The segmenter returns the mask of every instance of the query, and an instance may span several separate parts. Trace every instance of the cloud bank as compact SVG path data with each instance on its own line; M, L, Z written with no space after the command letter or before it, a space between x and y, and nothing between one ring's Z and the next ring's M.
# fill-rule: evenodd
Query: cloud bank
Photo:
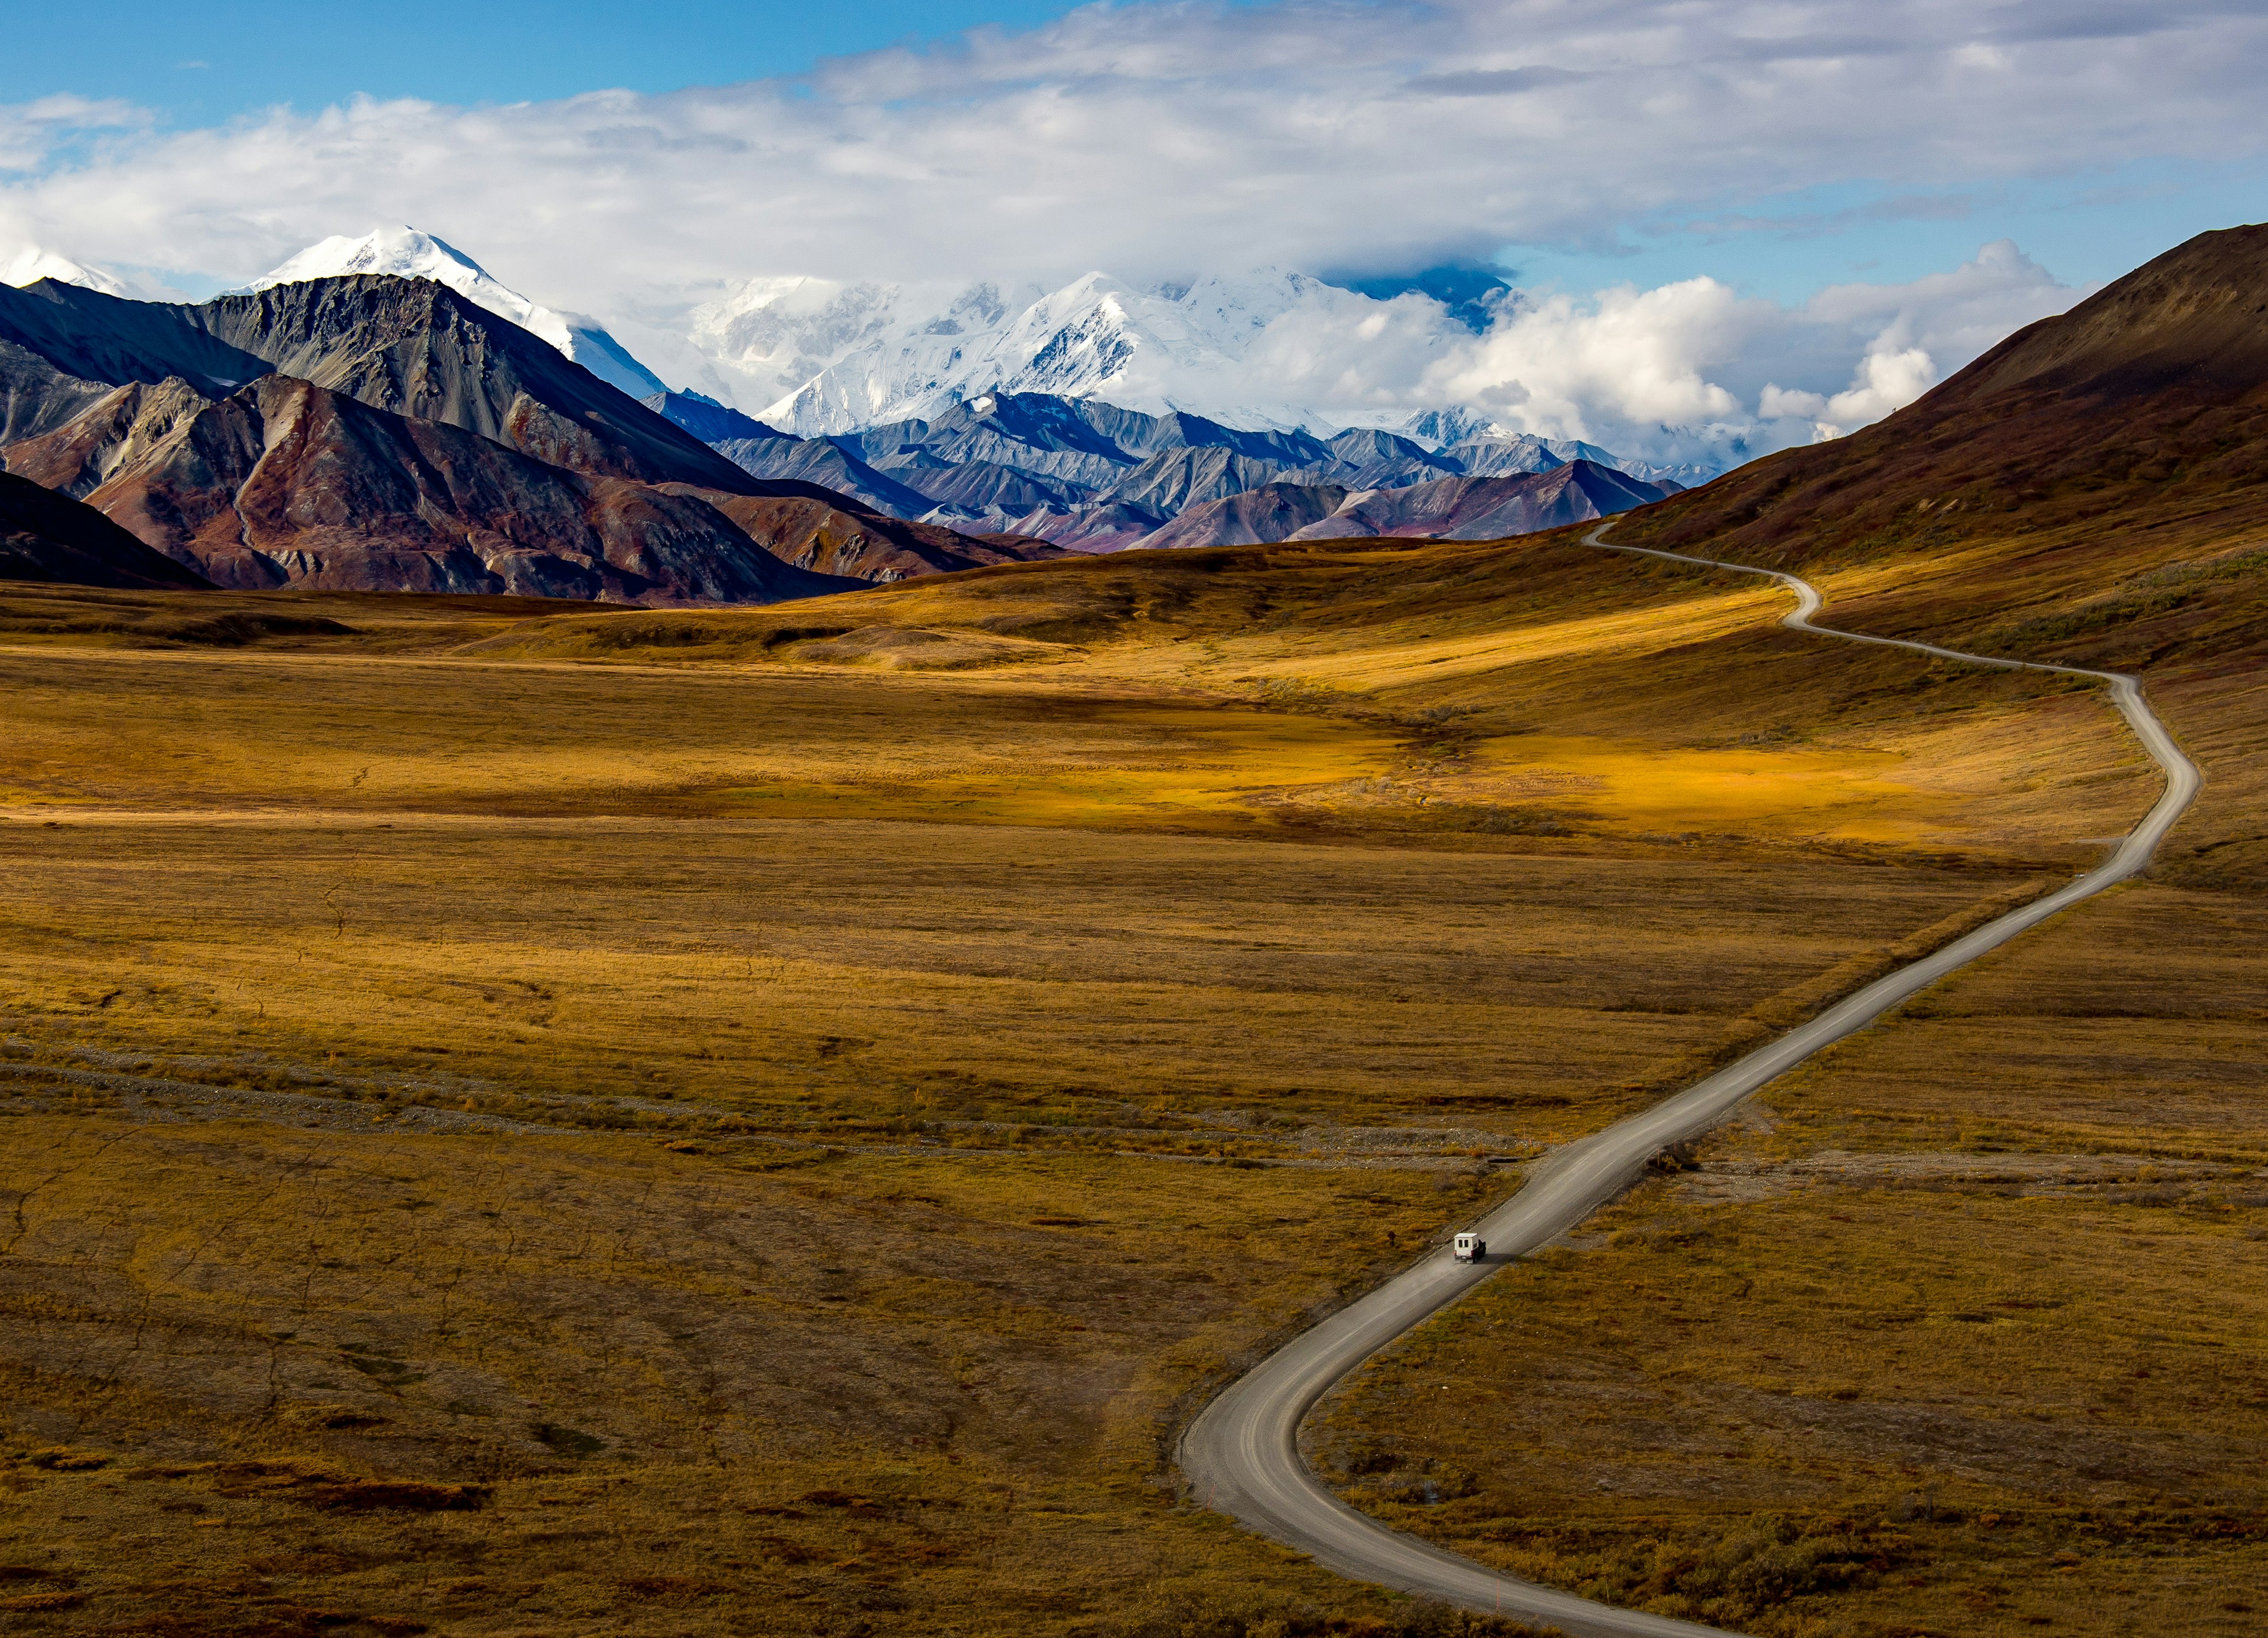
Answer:
M826 63L805 77L649 96L607 91L554 102L462 109L408 100L275 112L210 130L160 131L134 108L59 98L0 110L0 250L37 243L92 262L248 278L318 238L406 220L472 248L497 275L544 303L608 315L666 313L750 277L804 274L847 282L1065 281L1094 268L1135 281L1272 264L1352 274L1487 255L1507 244L1606 247L1649 226L1740 232L1768 202L1833 184L1938 190L2161 159L2220 159L2263 149L2257 91L2268 61L2268 12L2214 0L1977 4L1975 0L1297 0L1245 6L1179 2L1090 6L1035 32L982 30L943 48L890 49ZM1426 385L1529 417L1703 425L1743 417L1836 428L1868 417L2019 322L2071 299L2010 247L1994 247L1939 284L1827 291L1800 311L1765 311L1711 279L1571 301L1543 296L1502 317L1476 347L1427 347ZM1336 337L1300 367L1370 371L1356 395L1405 390L1353 337Z

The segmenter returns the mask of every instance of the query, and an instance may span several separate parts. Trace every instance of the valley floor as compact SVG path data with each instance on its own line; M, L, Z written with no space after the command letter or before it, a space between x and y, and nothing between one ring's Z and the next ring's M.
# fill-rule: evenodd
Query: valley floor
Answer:
M1165 1450L1181 1416L1254 1354L1498 1199L1524 1158L1604 1123L2086 860L2148 802L2147 769L2084 692L1890 655L1828 653L1769 626L1770 597L1544 540L1486 546L1351 545L1020 570L734 615L567 614L532 603L10 592L0 597L0 1369L6 1375L0 1620L53 1631L1084 1633L1422 1630L1432 1619L1243 1534L1178 1494ZM2196 1361L2257 1344L2241 1303L2181 1318L2254 1266L2242 1169L2260 1165L2242 1018L2111 1022L2083 953L2173 942L2182 963L2121 996L2219 993L2257 948L2223 896L2149 886L2068 920L1772 1092L1770 1116L1620 1207L1606 1239L1513 1270L1351 1390L1322 1439L1360 1502L1524 1569L1624 1597L1724 1597L1648 1565L1845 1516L1886 1568L1800 1590L1803 1617L1874 1634L1926 1629L1971 1593L2078 1626L2095 1583L2080 1511L2157 1509L2127 1531L2198 1582L2153 1607L2209 1613L2250 1538L2205 1528L2247 1507L2241 1432L2175 1449L2161 1421L2088 1430L2124 1476L2117 1500L2028 1492L2062 1447L1941 1478L1894 1442L1936 1422L1895 1407L2063 1360L2036 1317L2085 1309L2113 1368L2171 1374L2218 1428L2257 1386ZM1889 1375L1853 1342L1885 1258L1899 1311L1960 1340ZM1938 1317L2012 1236L2037 1262L2013 1293L2068 1305ZM1962 1568L2007 1538L2083 1560L2016 1595L2007 1570ZM2080 1273L2133 1220L2198 1253ZM1454 1364L1458 1419L1403 1392L1420 1361ZM2031 1377L1990 1415L2079 1414ZM1686 1451L1689 1399L1734 1459ZM2182 925L2133 919L2155 893L2191 906ZM2117 1314L2168 1313L2130 1345Z

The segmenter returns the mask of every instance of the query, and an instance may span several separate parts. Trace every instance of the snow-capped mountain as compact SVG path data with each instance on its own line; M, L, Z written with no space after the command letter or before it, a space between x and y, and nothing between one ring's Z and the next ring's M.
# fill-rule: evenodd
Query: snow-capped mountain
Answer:
M798 436L822 436L899 420L925 418L990 391L1097 399L1155 415L1180 409L1237 426L1336 430L1358 415L1307 401L1299 389L1302 332L1357 323L1389 305L1298 272L1267 268L1245 276L1205 277L1189 284L1138 286L1096 271L1057 289L979 284L958 289L790 279L755 279L693 310L686 338L694 355L674 358L688 382Z
M1466 407L1410 411L1406 402L1366 402L1344 350L1349 336L1387 338L1404 371L1420 373L1471 338L1470 328L1426 291L1372 294L1281 268L1143 286L1094 271L1058 288L980 283L961 287L786 277L751 278L702 303L633 303L608 323L536 305L446 242L407 226L322 240L247 287L362 273L433 279L535 335L614 385L643 400L667 392L705 397L802 439L940 417L991 394L1093 401L1153 416L1188 412L1231 428L1306 432L1324 439L1350 426L1390 432L1434 453L1484 443L1452 464L1465 472L1534 473L1577 458L1614 462L1594 446L1539 439ZM1683 467L1638 475L1696 481ZM609 329L630 336L636 357Z
M103 269L88 266L35 244L26 246L0 261L0 284L26 288L46 278L92 289L112 296L130 297L135 293L126 282Z
M1437 452L1473 445L1461 468L1500 475L1539 472L1576 459L1617 466L1650 481L1670 477L1690 486L1722 469L1695 463L1641 470L1586 442L1539 439L1464 406L1413 411L1336 399L1344 372L1328 362L1347 335L1395 326L1407 361L1433 358L1470 335L1438 299L1419 292L1383 299L1293 271L1266 268L1249 274L1145 287L1093 272L1057 290L980 284L956 290L795 278L748 280L721 299L696 307L676 338L640 340L698 387L799 439L832 437L904 421L931 420L992 393L1095 400L1155 416L1182 410L1231 427L1301 431L1325 438L1345 427L1378 428Z
M429 279L449 287L473 302L545 340L571 359L635 398L664 390L664 383L593 319L541 306L498 281L471 258L438 239L406 225L379 228L359 238L335 235L302 251L244 288L255 291L280 284L354 275L379 275Z

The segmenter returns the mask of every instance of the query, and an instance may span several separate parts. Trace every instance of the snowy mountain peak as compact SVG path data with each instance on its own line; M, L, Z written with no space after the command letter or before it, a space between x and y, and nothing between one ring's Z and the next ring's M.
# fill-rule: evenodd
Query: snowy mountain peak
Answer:
M761 409L759 417L800 436L822 436L902 419L928 418L985 393L1093 398L1157 415L1185 408L1240 425L1284 429L1323 421L1305 403L1249 401L1251 357L1279 323L1373 304L1366 298L1300 273L1267 266L1241 274L1143 286L1093 270L1052 291L1035 286L1007 291L989 282L956 290L792 279L752 280L695 314L694 339L718 384Z
M379 228L361 237L333 236L308 247L244 288L255 291L279 284L361 275L428 279L445 285L479 306L541 337L570 358L632 396L643 397L665 390L664 384L593 320L541 306L496 278L477 262L442 240L405 225Z
M48 278L94 290L108 295L128 297L134 293L127 284L105 270L85 265L33 243L0 260L0 284L24 288Z
M363 275L444 277L453 285L490 279L490 276L471 258L437 238L406 225L378 228L358 238L336 234L304 249L247 287L255 290L322 277Z

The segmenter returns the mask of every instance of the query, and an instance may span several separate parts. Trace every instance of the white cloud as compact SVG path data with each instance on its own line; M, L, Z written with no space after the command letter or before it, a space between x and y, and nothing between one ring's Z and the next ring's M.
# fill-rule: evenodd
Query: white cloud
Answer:
M1503 312L1464 356L1433 370L1420 388L1443 402L1490 410L1506 426L1545 437L1594 439L1611 426L1704 428L1741 419L1742 407L1730 391L1706 378L1710 367L1728 359L1774 321L1771 304L1741 300L1729 287L1705 277L1643 291L1627 287L1604 291L1587 304L1558 295Z
M2268 14L2246 7L2099 4L2064 33L2048 4L1977 7L1963 0L1728 0L1704 6L1668 0L1298 0L1243 7L1194 2L1091 6L1031 33L984 30L945 48L890 49L828 63L807 79L466 109L401 100L270 114L214 130L147 131L0 188L0 238L68 246L77 256L248 277L316 239L402 219L473 247L501 277L551 304L604 312L664 272L689 282L792 274L903 281L996 275L1003 263L1050 283L1101 266L1134 279L1256 264L1391 267L1509 243L1594 243L1653 212L1864 178L1889 187L1938 187L2157 156L2221 158L2261 148L2257 87L2268 60ZM1999 54L1990 96L1953 55L1972 46ZM59 117L18 111L1 122L0 149L31 153L13 134Z
M1758 414L1764 420L1810 420L1815 440L1827 440L1885 417L1915 400L1937 381L1938 373L1931 354L1918 347L1899 345L1894 331L1884 331L1861 359L1849 387L1833 396L1767 384L1760 396Z
M85 133L147 125L148 114L130 103L118 100L96 100L61 93L22 104L0 106L0 173L32 173L53 161L58 151Z
M1747 218L1792 191L1850 183L1911 193L2157 159L2223 160L2263 151L2257 90L2268 67L2268 11L2213 0L2098 0L2080 11L2040 0L1984 7L1962 0L1144 0L1086 7L1046 27L842 58L796 80L473 108L365 100L309 113L284 107L213 129L160 130L132 109L63 97L0 110L0 249L40 243L88 262L244 280L320 238L403 220L461 245L531 299L660 332L747 278L810 276L838 283L1059 284L1096 268L1132 282L1270 264L1326 270L1404 268L1514 244L1604 246L1634 222ZM2070 297L2008 246L1912 286L1839 286L1792 314L1707 281L1525 304L1476 343L1416 310L1365 315L1366 329L1270 336L1262 352L1335 402L1359 405L1454 389L1533 424L1592 429L1737 422L1771 385L1805 422L1853 423Z
M1742 296L1716 279L1695 278L1650 290L1614 288L1588 298L1520 295L1502 304L1485 330L1475 336L1436 301L1412 295L1380 304L1355 297L1303 304L1270 321L1238 358L1233 380L1187 378L1147 384L1180 402L1205 405L1317 405L1329 421L1390 424L1413 411L1454 405L1484 410L1509 430L1598 442L1622 453L1675 461L1736 444L1748 454L1847 432L1892 413L2021 324L2065 309L2080 296L2005 241L1985 247L1963 267L1902 284L1836 286L1797 307Z
M1810 438L1837 437L1903 407L2014 330L2042 317L2062 312L2084 292L2060 284L2008 240L1983 246L1975 260L1955 269L1899 285L1840 285L1822 291L1790 317L1793 336L1779 355L1783 365L1807 357L1815 373L1864 336L1865 347L1847 387L1832 394L1766 382L1758 396L1757 416L1765 422L1807 422ZM1795 433L1784 425L1774 436L1784 440Z

